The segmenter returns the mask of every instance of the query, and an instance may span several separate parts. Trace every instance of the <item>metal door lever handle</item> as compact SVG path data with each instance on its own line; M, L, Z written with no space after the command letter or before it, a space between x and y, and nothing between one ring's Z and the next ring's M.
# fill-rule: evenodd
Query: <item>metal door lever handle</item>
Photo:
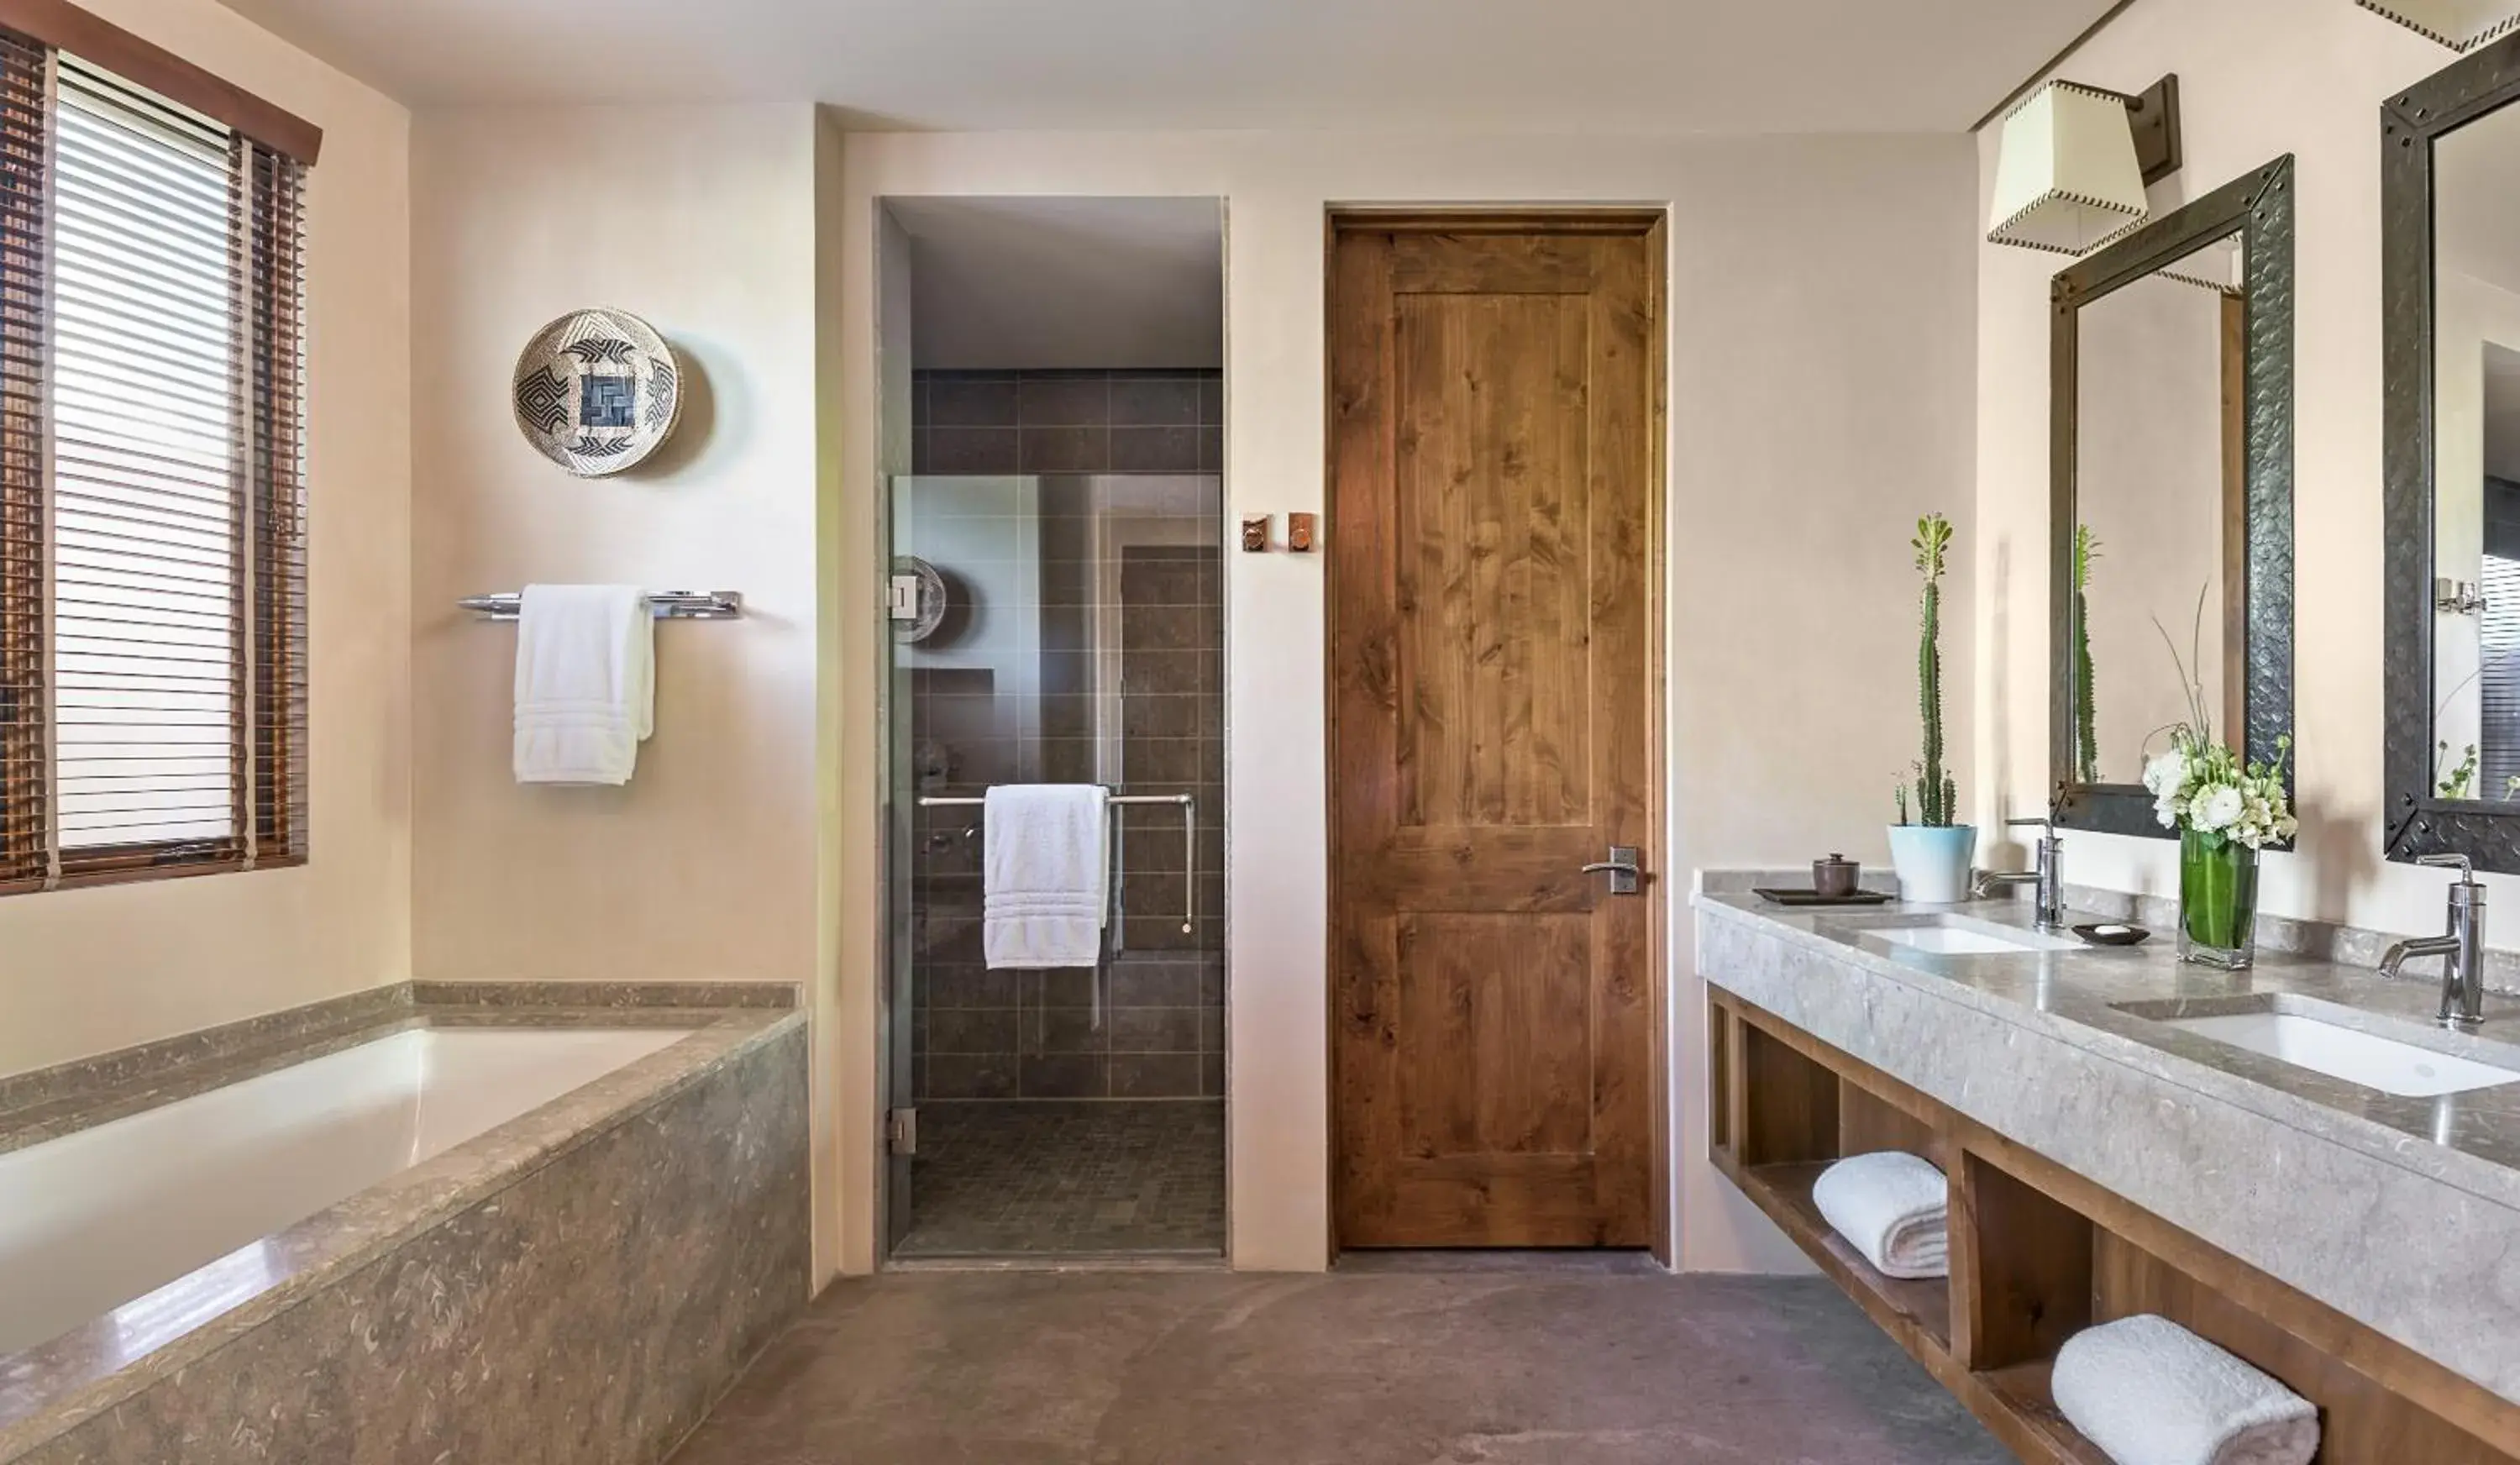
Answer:
M1607 861L1585 865L1581 869L1585 874L1606 872L1611 876L1609 892L1614 895L1631 895L1639 893L1641 887L1640 849L1636 847L1611 846Z

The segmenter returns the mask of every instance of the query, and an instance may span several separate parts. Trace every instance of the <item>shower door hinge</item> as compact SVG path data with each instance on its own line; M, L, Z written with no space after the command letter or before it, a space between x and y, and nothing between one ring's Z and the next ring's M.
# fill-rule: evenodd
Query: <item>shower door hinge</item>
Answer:
M914 1156L917 1152L917 1111L915 1106L888 1110L886 1125L886 1135L889 1152L897 1155Z
M897 574L890 577L888 584L888 611L890 620L899 622L919 620L920 615L921 580L917 574Z

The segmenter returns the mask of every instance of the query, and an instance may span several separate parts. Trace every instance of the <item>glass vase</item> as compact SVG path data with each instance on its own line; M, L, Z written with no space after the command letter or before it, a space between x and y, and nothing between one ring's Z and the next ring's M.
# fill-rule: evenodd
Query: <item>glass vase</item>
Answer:
M2244 970L2253 964L2259 852L2223 835L2182 828L2181 836L2181 894L2179 953L2183 961L2228 970Z

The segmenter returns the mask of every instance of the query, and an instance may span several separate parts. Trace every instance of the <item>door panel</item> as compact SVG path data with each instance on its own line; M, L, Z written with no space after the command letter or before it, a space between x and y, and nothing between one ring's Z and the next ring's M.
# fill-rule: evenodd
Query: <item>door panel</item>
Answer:
M1629 232L1431 232L1356 223L1336 233L1332 262L1332 571L1336 1221L1342 1246L1642 1246L1652 1240L1656 1026L1651 897L1610 895L1606 878L1581 870L1619 844L1652 850L1654 710L1648 531L1654 509L1658 235L1642 222Z

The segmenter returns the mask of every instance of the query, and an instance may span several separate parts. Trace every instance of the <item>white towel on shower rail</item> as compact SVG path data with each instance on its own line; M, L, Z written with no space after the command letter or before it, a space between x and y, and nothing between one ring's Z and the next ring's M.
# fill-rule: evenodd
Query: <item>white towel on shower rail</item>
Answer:
M991 968L1042 969L1097 966L1109 904L1108 790L1093 783L991 786L984 799L984 957Z
M607 585L527 585L520 596L516 663L513 766L518 783L626 784L634 771L638 743L652 734L653 723L653 621L645 593L637 587Z

